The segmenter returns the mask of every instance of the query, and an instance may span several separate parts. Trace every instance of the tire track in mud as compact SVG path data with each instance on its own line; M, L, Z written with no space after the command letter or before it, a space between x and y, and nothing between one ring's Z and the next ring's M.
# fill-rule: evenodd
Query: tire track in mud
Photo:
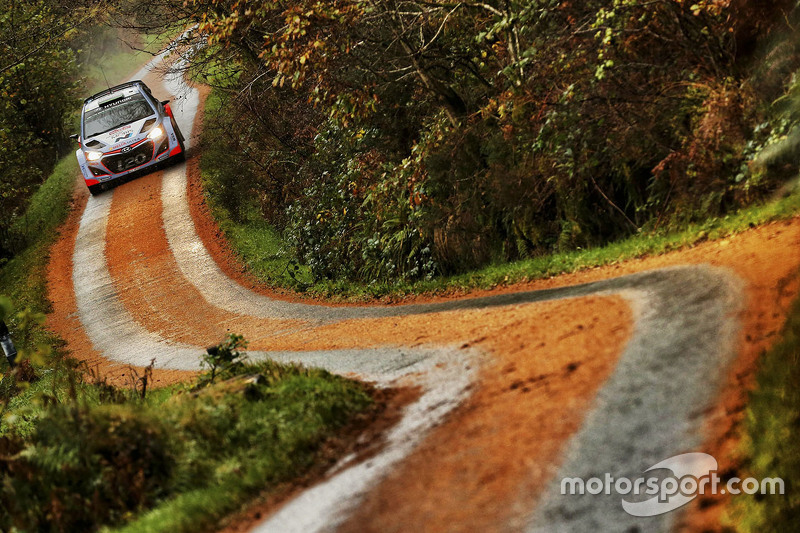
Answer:
M402 306L335 307L287 302L250 292L224 275L198 238L186 199L186 166L180 164L158 175L164 235L177 277L196 295L181 304L229 321L297 321L299 329L283 331L283 347L291 344L292 335L305 335L305 345L316 331L328 337L380 319L410 320L424 313L444 323L462 314L490 309L526 308L542 302L563 301L567 305L581 298L623 298L633 310L634 330L610 377L600 387L581 427L564 444L566 452L558 472L549 472L555 481L564 476L583 477L602 470L631 476L661 459L699 447L701 415L713 403L718 385L734 355L741 287L737 278L725 269L707 266L675 267L570 287ZM265 350L251 352L251 356L303 363L377 382L381 386L421 386L421 398L407 408L400 423L388 433L383 451L366 462L351 466L301 494L258 527L257 531L317 531L337 528L377 530L383 515L368 512L383 493L392 493L393 471L402 474L404 460L469 397L491 355L477 348L462 348L457 343L405 347L413 330L401 328L402 332L389 343L373 339L366 328L361 337L347 339L345 349ZM134 318L126 292L134 282L171 293L155 273L142 270L123 284L124 268L112 275L108 265L109 221L113 219L114 197L124 195L122 189L89 199L80 221L73 259L73 283L80 320L95 349L113 360L144 367L155 356L157 368L196 370L201 348L180 340L181 332L162 331L144 317ZM548 531L583 531L589 528L638 527L648 530L669 530L675 514L643 520L625 515L617 498L565 499L555 497L554 487L548 486L515 523L497 524L498 529L541 528ZM188 140L199 102L195 91L168 74L166 90L181 97L173 110ZM128 229L114 225L115 237L135 230L135 223ZM394 527L412 529L412 516ZM151 257L138 258L145 266ZM427 498L434 495L404 495Z

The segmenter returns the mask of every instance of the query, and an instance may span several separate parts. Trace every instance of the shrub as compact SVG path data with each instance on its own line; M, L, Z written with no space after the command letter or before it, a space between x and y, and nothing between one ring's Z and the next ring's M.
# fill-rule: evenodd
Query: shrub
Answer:
M202 377L202 381L207 381L213 383L217 374L229 374L241 366L246 355L244 351L248 344L241 335L229 334L220 344L208 348L202 358L201 366L209 368L209 373Z
M143 411L130 406L107 406L91 408L72 406L54 407L38 421L34 435L28 443L15 438L5 438L0 441L5 453L0 452L0 472L5 480L0 491L0 521L4 530L14 527L24 530L51 531L93 531L100 524L116 524L128 519L132 512L151 506L166 493L174 462L165 428L159 420Z
M237 82L224 90L242 95L229 101L231 114L242 119L227 123L237 147L224 156L242 172L223 180L219 198L236 206L257 203L259 212L285 236L296 264L306 266L316 280L393 281L458 273L489 263L602 244L637 233L723 214L765 197L798 169L791 155L799 137L796 118L774 113L771 98L797 91L791 80L800 56L795 37L763 53L758 47L770 39L790 32L800 13L790 2L775 2L766 7L751 1L665 2L592 0L587 2L508 2L502 7L485 4L459 4L450 11L435 3L397 8L391 3L336 2L334 7L300 0L282 5L264 1L245 13L224 9L200 20L204 30L232 49L241 66ZM791 142L773 154L783 167L780 174L755 163L763 147L787 134ZM230 37L231 24L254 35L248 44ZM759 57L770 57L763 77ZM227 48L216 59L227 65Z

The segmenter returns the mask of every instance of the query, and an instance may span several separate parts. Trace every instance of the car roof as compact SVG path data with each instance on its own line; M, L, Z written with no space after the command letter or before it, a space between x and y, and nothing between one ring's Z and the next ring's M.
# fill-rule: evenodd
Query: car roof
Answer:
M90 109L98 107L100 103L120 97L131 96L139 92L140 88L149 94L151 90L140 80L135 80L112 87L98 93L84 100L84 107ZM94 103L96 105L89 105Z

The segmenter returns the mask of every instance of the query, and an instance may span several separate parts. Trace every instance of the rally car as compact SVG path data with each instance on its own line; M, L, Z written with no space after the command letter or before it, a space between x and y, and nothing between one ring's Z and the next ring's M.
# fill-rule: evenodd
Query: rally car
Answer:
M141 81L137 80L107 89L85 100L81 115L81 133L72 136L81 145L76 154L81 171L92 196L100 193L108 182L171 161L183 160L185 156L184 139L173 116L168 100L160 101L154 98L149 88Z

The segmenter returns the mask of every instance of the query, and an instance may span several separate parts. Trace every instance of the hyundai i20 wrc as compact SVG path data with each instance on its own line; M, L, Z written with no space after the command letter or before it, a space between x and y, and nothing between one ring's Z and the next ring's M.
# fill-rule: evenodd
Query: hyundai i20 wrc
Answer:
M90 192L94 195L102 191L107 183L133 173L148 169L165 162L183 160L185 156L184 139L173 116L168 100L160 101L153 97L149 88L141 81L137 80L107 89L85 100L81 115L81 133L75 136L80 146L76 154L81 171Z

